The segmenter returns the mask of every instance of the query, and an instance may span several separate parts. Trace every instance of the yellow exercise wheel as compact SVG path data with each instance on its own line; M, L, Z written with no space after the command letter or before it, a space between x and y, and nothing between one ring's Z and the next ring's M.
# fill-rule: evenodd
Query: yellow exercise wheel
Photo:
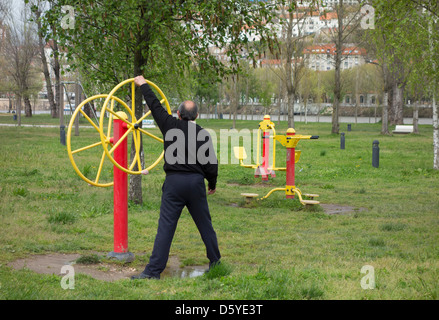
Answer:
M101 140L101 145L103 146L105 154L112 163L121 170L127 173L137 175L141 174L152 169L163 159L164 152L163 150L156 160L149 166L142 166L142 159L141 148L143 135L151 138L163 144L163 139L152 133L142 128L142 123L151 113L151 111L145 112L138 120L135 115L135 91L136 87L133 78L124 81L115 86L112 91L108 94L102 107L100 118L99 129ZM118 147L122 141L131 136L135 150L134 158L128 168L121 165L114 159L114 152ZM114 119L119 119L126 123L127 127L126 133L120 138L118 142L110 146L109 140L109 135L105 133L106 117L107 114ZM122 104L126 117L122 117L114 108L115 104L113 103L115 95L120 89L126 85L130 85L131 97L131 109L126 103ZM165 108L169 115L171 112L169 102L159 87L150 81L146 80L149 85L160 95L160 102Z
M102 145L101 134L98 122L91 119L83 109L85 105L93 103L102 104L108 96L108 94L100 94L88 98L80 103L74 112L70 120L67 132L67 149L69 158L76 173L85 181L91 185L99 187L109 187L113 185L113 178L112 171L113 165L109 161L105 161L106 155L104 151L98 147ZM79 138L75 138L74 130L75 122L79 120L80 114L84 117L94 130L82 130L83 132ZM113 118L111 115L105 123L105 129L103 125L103 134L105 137L105 144L111 144L110 139L112 135L112 124ZM118 104L127 106L124 101L114 95L111 99L111 105ZM94 161L100 161L95 165L88 165ZM85 128L82 125L78 128Z

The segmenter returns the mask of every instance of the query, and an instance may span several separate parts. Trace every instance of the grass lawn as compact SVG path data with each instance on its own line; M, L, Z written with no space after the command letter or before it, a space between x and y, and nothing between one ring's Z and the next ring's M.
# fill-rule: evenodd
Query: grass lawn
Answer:
M305 193L317 193L321 203L351 206L358 209L346 214L327 215L319 205L312 210L304 209L297 200L286 200L282 192L273 193L266 201L246 205L239 193L250 192L265 195L272 188L285 186L285 172L280 172L266 184L253 177L253 171L234 164L220 164L217 193L208 198L214 227L217 233L224 267L216 274L194 278L165 277L159 281L133 281L126 279L109 282L98 280L83 274L75 274L75 290L62 290L60 275L39 274L27 269L16 270L7 265L12 261L31 255L59 252L89 255L95 252L107 253L113 250L113 188L90 187L75 173L68 158L66 147L59 144L59 128L19 127L0 127L0 299L321 299L439 299L439 255L439 172L431 169L433 161L432 126L420 126L420 134L380 136L380 124L352 124L352 132L346 132L346 150L340 150L339 136L330 134L330 124L316 123L296 123L297 134L320 135L320 139L299 141L298 149L303 151L300 160L296 165L296 185ZM142 180L144 205L129 204L129 249L137 256L130 266L141 271L147 262L152 249L157 226L162 184L165 177L161 163ZM201 265L207 263L204 246L189 213L184 208L170 253L184 265ZM84 174L93 176L99 163L102 149L79 156L78 166ZM232 122L227 120L198 120L199 125L215 130L219 138L220 129L230 129ZM151 163L161 151L161 144L145 138L146 162ZM376 288L367 290L362 288L361 281L367 274L360 272L364 266L373 266ZM82 129L76 143L86 145L99 140L94 129ZM59 124L47 115L38 115L29 119L22 117L22 124ZM380 141L380 168L373 168L371 164L373 140ZM237 121L237 129L257 129L258 121ZM277 165L282 166L286 153L285 148L277 144ZM103 170L102 179L111 182L112 168L108 163ZM285 134L286 126L285 122L275 126L278 134ZM14 123L10 115L0 117L0 123ZM150 129L153 134L160 135L158 129ZM346 124L341 124L341 131L346 131Z

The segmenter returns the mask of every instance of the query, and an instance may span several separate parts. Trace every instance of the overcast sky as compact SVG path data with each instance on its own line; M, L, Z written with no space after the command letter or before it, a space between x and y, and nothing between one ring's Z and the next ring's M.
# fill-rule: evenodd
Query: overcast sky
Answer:
M20 12L22 9L24 5L24 0L10 0L12 5L12 12L14 16L15 17L19 17Z

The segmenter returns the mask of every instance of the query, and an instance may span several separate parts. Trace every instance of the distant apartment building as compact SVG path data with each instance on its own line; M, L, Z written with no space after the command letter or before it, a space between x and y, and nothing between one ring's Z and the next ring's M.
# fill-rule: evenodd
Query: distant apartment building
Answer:
M323 44L317 45L310 46L304 49L305 65L309 68L313 70L320 71L327 71L331 70L335 68L335 61L336 49L335 44ZM349 69L366 63L366 49L358 47L354 45L343 47L342 52L342 58L341 69Z
M328 7L332 8L338 4L339 4L340 0L322 0L322 5L321 5L323 8ZM360 1L358 0L343 0L343 4L346 5L359 5L360 3Z
M340 3L340 0L320 0L319 3L319 9L321 10L334 8L336 5ZM315 1L307 0L300 0L299 2L300 6L308 7L311 5L315 6ZM343 4L346 5L357 5L361 4L359 0L343 0Z

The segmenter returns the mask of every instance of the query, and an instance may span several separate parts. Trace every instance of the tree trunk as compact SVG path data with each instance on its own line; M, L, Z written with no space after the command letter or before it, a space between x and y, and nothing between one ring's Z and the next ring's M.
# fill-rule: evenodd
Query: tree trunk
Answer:
M433 114L432 118L433 130L433 169L439 170L439 129L438 112L437 108L436 101L437 86L436 79L433 79L432 86L432 110ZM432 22L430 22L429 27L429 34L430 32L429 42L431 55L433 58L433 44L431 35L433 34L432 29ZM432 58L432 65L434 73L436 73L436 63Z
M392 90L389 90L387 93L387 105L385 104L383 104L382 109L382 123L381 134L385 135L389 135L388 124L388 110L390 105L390 101L392 101Z
M149 41L150 39L148 25L145 25L144 29L139 34L137 40L138 45L134 57L134 76L143 74L143 69L147 66L147 61L146 57L149 50ZM142 175L130 175L129 182L129 200L130 200L137 204L143 204L142 187ZM138 120L144 113L142 104L143 98L140 88L136 86L135 97L135 115ZM143 135L140 133L140 156L142 168L145 168L145 163L143 145ZM131 146L130 163L132 163L135 156L135 149L134 142L132 139ZM136 163L133 169L134 171L139 170L137 163ZM148 11L142 10L143 13ZM142 123L140 123L140 127L142 127Z
M49 70L44 48L45 48L45 42L43 38L42 31L41 21L40 20L41 13L38 8L35 12L37 24L40 52L44 76L46 84L46 89L49 102L50 109L52 118L57 118L56 106L53 93Z
M53 40L53 44L54 68L55 79L56 87L55 94L56 108L55 113L52 113L52 116L55 115L55 117L59 117L61 112L64 110L60 110L60 104L61 98L64 99L64 97L61 97L62 91L61 79L60 74L59 52L57 42L56 40ZM53 24L52 28L55 35L56 35L56 28Z
M80 104L82 100L82 91L80 86L77 82L75 85L75 111ZM76 117L75 118L75 136L79 136L79 116L78 116Z
M334 99L332 117L332 128L331 133L339 134L339 101L337 96L335 94Z
M436 92L433 92L433 99L432 103L433 113L433 141L434 155L433 168L437 170L439 170L439 126L438 115L438 111L435 98Z
M291 56L287 53L288 55L286 59L286 66L285 64L286 72L286 84L287 94L288 116L288 128L294 128L295 124L294 117L294 112L295 98L296 100L295 94L295 90L293 81L293 77L292 73L293 73L291 61Z
M25 109L25 117L32 117L32 112L30 100L28 96L29 95L24 95L24 99Z
M292 16L293 18L292 12L289 16L288 23L286 27L286 49L285 70L286 80L285 82L287 94L288 121L288 128L295 128L294 113L295 95L296 91L295 90L295 86L297 86L297 83L293 83L293 79L294 77L293 72L292 58L294 53L293 40L292 31L293 33L293 21Z
M143 204L142 187L142 175L135 175L131 174L129 177L129 200L137 204ZM135 115L138 120L143 114L142 101L143 97L139 88L136 88L135 99L135 105L136 103L135 111ZM140 157L142 168L145 167L144 153L143 146L143 134L140 134ZM134 159L136 151L135 148L134 140L132 140L131 143L130 163L132 163ZM138 167L137 162L131 170L136 171L140 170ZM142 123L140 123L140 127L142 127ZM139 72L134 74L140 74Z
M382 123L381 134L385 135L389 135L390 134L388 129L389 117L389 112L392 108L393 102L393 89L392 83L393 79L387 64L383 63L381 67L383 75L384 83L384 91L386 100L386 104L383 100L382 113L382 120L381 118Z
M340 71L341 61L341 39L337 40L336 48L335 71L335 76L334 99L333 105L332 122L332 133L339 134L339 109L341 97L341 75Z
M233 84L233 88L231 96L233 97L232 101L231 102L233 110L233 129L237 128L236 127L236 123L237 111L239 103L238 92L238 83L237 85L238 78L235 74L232 78Z
M418 122L419 108L418 103L416 100L415 105L413 112L413 133L417 134L419 133Z
M198 112L199 114L198 119L201 119L202 109L203 104L202 106L203 99L204 98L200 97L198 108Z
M402 125L403 123L403 106L404 102L403 98L404 90L404 85L401 85L396 82L393 85L393 104L391 110L392 110L390 118L390 124L393 125Z
M9 106L8 113L11 113L13 108L13 105L12 100L9 93L8 94Z
M17 103L16 107L17 115L17 125L20 126L21 126L21 102L22 100L20 95L17 95Z
M279 94L279 97L277 101L278 111L278 122L277 120L278 125L280 124L281 110L281 99Z
M358 115L359 97L359 68L357 65L356 70L356 76L355 93L355 124L359 123L358 122Z
M305 107L304 114L305 123L306 125L308 121L307 118L307 100L309 99L305 99L304 104L304 109Z
M294 118L294 110L295 100L295 96L294 92L288 92L288 103L288 128L294 128L295 123Z
M332 118L332 133L339 134L339 107L341 99L341 74L340 69L341 65L343 38L343 19L344 11L343 2L344 1L340 0L338 9L337 13L338 19L338 26L337 35L335 43L336 47L335 64L335 77L334 98Z

